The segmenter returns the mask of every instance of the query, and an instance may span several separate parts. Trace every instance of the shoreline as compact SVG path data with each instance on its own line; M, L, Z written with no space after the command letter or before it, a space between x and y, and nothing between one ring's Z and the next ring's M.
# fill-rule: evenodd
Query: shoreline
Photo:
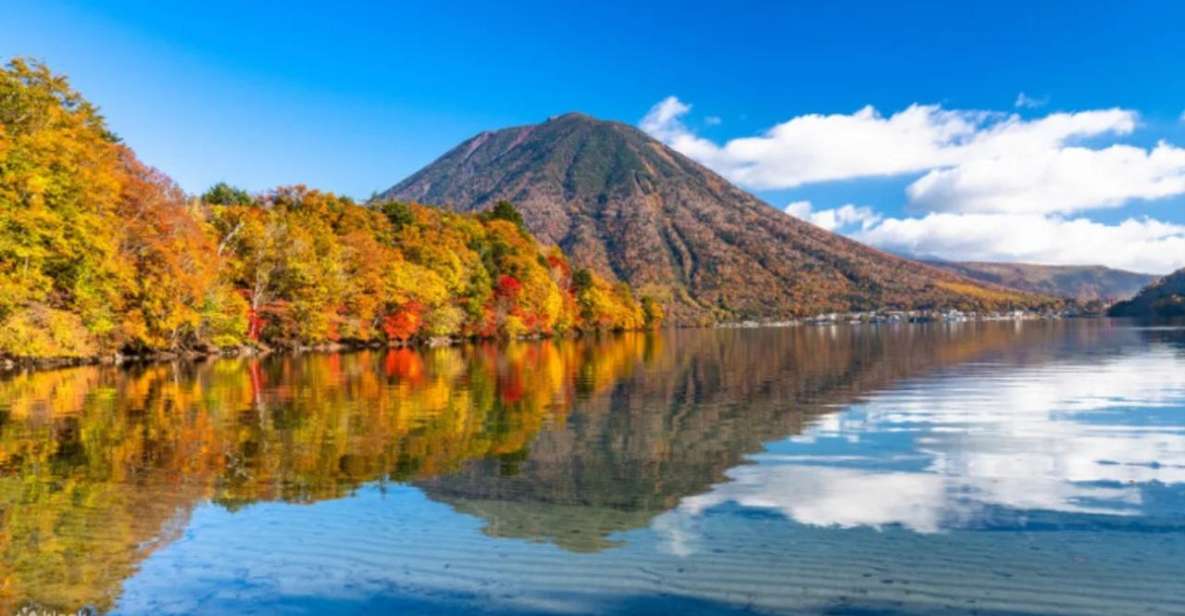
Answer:
M156 351L135 354L113 353L81 357L0 357L0 376L21 372L62 369L86 366L126 366L154 364L180 361L198 363L221 358L245 358L275 355L296 355L304 353L342 353L372 350L407 349L427 349L485 343L526 342L554 339L576 339L590 336L613 335L622 333L653 331L646 329L631 330L611 330L587 332L576 331L549 335L536 334L520 336L513 339L500 338L435 336L404 341L344 341L309 344L288 344L278 343L272 346L243 346L208 350Z
M221 349L174 351L157 351L135 354L113 353L82 357L0 357L0 376L25 371L51 370L94 365L113 366L129 366L180 361L201 362L219 358L261 357L276 354L334 353L389 349L426 349L470 344L570 339L628 332L643 332L652 330L573 331L548 335L537 334L522 336L512 339L498 338L438 336L412 339L407 341L344 341L309 344L277 343L271 346L244 346ZM870 311L866 312L831 313L793 319L728 321L699 325L669 325L663 329L741 329L836 325L915 324L1054 320L1070 318L1106 318L1106 315L1059 312L965 313L958 311Z

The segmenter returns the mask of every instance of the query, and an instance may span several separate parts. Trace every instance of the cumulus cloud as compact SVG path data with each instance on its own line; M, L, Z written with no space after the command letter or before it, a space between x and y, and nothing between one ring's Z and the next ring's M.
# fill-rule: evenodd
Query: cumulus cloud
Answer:
M797 201L787 205L784 211L789 215L814 224L829 231L843 231L857 227L863 230L867 230L883 218L869 207L846 204L834 209L815 210L810 201Z
M943 147L973 135L978 119L933 107L913 106L889 118L882 117L870 106L850 115L808 115L798 117L774 127L761 136L734 139L721 146L696 135L680 120L691 108L674 97L669 97L653 107L641 122L642 129L679 151L713 168L736 182L752 188L787 188L813 182L879 175L892 175L928 169L944 156Z
M885 219L869 208L849 204L833 209L816 209L808 202L795 202L785 208L788 214L885 249L917 256L1065 264L1101 264L1150 273L1164 273L1185 266L1185 227L1142 217L1116 224L1105 224L1082 217L1085 212L1185 194L1185 149L1162 141L1148 148L1115 142L1135 131L1139 118L1134 111L1119 108L1051 113L1027 120L1014 113L946 109L938 105L913 105L885 117L870 105L850 114L811 114L794 117L761 133L718 143L695 134L682 120L692 107L672 95L655 105L641 121L642 130L741 185L753 189L786 189L813 183L874 177L915 176L905 189L905 202L918 217ZM1021 93L1015 105L1031 109L1045 102Z
M784 209L785 213L833 232L843 233L863 242L891 252L922 258L941 258L951 260L1010 261L1068 265L1088 263L1147 273L1165 273L1185 267L1185 226L1146 218L1131 218L1113 226L1082 218L1066 218L1058 215L932 213L922 217L906 218L885 218L869 207L846 204L837 208L816 209L809 200L791 202Z
M674 96L669 96L652 107L640 123L642 129L656 138L664 142L673 141L682 134L689 133L688 129L682 124L680 117L691 111L691 106L684 103Z
M1017 97L1013 105L1018 108L1026 108L1033 109L1042 107L1048 104L1048 98L1044 97L1038 98L1027 95L1023 92L1020 92Z
M1012 261L1052 264L1097 264L1146 273L1166 273L1185 266L1185 226L1149 219L1129 219L1114 225L1105 224L1087 219L1027 214L977 214L931 213L922 217L885 219L876 224L850 234L855 239L893 252L920 257L938 257L956 260Z
M694 134L681 120L691 107L673 96L655 105L641 122L641 127L655 137L743 186L756 189L786 189L817 182L918 173L924 174L907 188L909 203L921 209L960 212L1070 213L1097 208L1117 207L1136 199L1153 199L1185 193L1185 149L1162 142L1150 149L1118 144L1102 147L1086 147L1086 140L1130 135L1139 121L1136 112L1120 108L1051 114L1028 121L1014 114L968 110L949 110L936 105L914 105L886 117L870 106L851 114L802 115L783 122L756 136L738 138L719 144Z
M1150 150L1124 145L1113 145L1099 150L1080 147L1037 148L1025 156L1001 155L968 160L954 167L931 171L907 187L907 194L911 203L928 211L1007 212L1015 213L1052 212L1066 213L1095 208L1119 207L1134 199L1153 199L1185 193L1185 150L1161 142Z

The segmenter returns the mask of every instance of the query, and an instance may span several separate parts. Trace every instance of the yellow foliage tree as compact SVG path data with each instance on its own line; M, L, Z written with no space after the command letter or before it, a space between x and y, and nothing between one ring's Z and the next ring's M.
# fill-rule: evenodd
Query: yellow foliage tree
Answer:
M257 197L221 183L196 200L187 197L166 175L142 163L108 131L101 116L59 76L40 65L14 59L0 74L0 356L83 357L102 353L203 350L247 343L301 346L333 341L388 342L427 336L478 337L544 336L571 330L617 330L643 327L661 317L661 309L643 309L626 286L610 283L586 271L575 276L561 250L541 246L525 228L521 215L506 201L479 215L458 214L411 203L358 204L345 197L300 186L280 187Z

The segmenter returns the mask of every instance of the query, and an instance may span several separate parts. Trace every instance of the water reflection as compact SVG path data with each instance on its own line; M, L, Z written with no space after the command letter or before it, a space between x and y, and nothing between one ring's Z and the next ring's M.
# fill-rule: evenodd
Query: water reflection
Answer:
M673 549L686 554L691 525L703 510L728 502L775 511L804 524L842 527L900 525L921 533L961 527L1010 527L1049 522L1032 512L1142 517L1142 527L1156 522L1185 529L1180 514L1185 481L1185 355L1177 332L1136 341L1116 334L1093 342L1087 355L1058 352L1047 358L1024 357L1018 364L1008 357L960 366L876 393L844 413L818 423L801 436L769 445L770 451L751 459L755 464L729 469L726 481L704 494L689 496L658 526L671 534ZM1165 491L1175 491L1179 498L1165 499ZM1062 526L1075 520L1061 515Z
M1142 349L1141 334L1092 321L1075 327L1053 322L1019 329L1011 325L887 329L799 329L706 336L689 333L671 343L675 351L627 377L610 398L574 409L578 421L544 430L516 476L497 476L489 463L472 464L460 473L416 483L432 496L490 521L486 531L497 537L543 538L574 550L595 550L615 544L606 535L638 526L676 506L674 517L686 519L722 502L775 510L807 524L838 527L899 525L930 533L952 525L984 525L988 507L1123 514L1139 503L1139 488L1101 485L1102 481L1179 481L1183 451L1180 427L1157 430L1117 424L1078 424L1075 414L1104 408L1164 405L1177 411L1185 395L1185 372L1180 350L1163 344ZM580 527L571 506L602 521ZM760 456L764 442L799 434ZM663 519L655 527L671 528L680 522Z
M602 344L485 346L420 352L402 349L389 352L223 361L198 366L156 365L127 371L98 367L26 374L0 382L0 570L0 611L8 612L24 601L68 610L87 605L110 608L121 583L152 550L174 537L195 504L208 499L232 510L260 500L311 502L345 495L362 483L378 479L400 481L446 473L477 457L495 461L502 472L511 472L544 422L561 421L574 398L597 394L643 358L655 340L633 335Z
M558 548L570 557L528 555L520 565L519 600L544 601L539 589L571 591L557 571L573 566L594 577L634 565L579 559L655 559L661 553L687 563L702 554L751 578L755 588L775 570L809 571L785 554L754 569L778 540L808 555L787 522L820 529L897 528L924 535L976 529L1121 528L1185 531L1185 417L1185 338L1178 329L1143 330L1094 322L677 332L564 342L221 361L196 366L160 365L128 371L96 367L21 375L0 383L0 612L24 605L143 612L204 610L215 579L238 590L221 608L265 607L263 598L288 593L323 607L335 579L328 572L349 570L353 597L408 596L446 587L476 593L509 583L479 563L521 539ZM461 578L435 570L436 550L449 554L444 566L476 568ZM255 502L323 503L303 510L258 508ZM702 598L728 605L731 591L704 589ZM779 527L734 511L776 513ZM473 544L468 519L493 544ZM272 580L253 595L244 576ZM759 602L776 609L786 598L767 593ZM661 586L691 575L676 567ZM504 553L499 571L515 570ZM452 509L444 515L423 497ZM852 548L830 541L830 552Z

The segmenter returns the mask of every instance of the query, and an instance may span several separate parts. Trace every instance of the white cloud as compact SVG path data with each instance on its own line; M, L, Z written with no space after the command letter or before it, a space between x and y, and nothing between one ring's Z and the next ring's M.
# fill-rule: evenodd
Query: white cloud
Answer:
M943 145L974 134L975 122L959 114L932 107L913 106L889 118L883 118L870 106L850 115L813 115L801 116L776 126L760 136L735 139L720 146L691 132L679 119L691 109L673 96L654 106L641 123L642 129L679 151L713 168L735 181L752 188L786 188L812 182L876 175L891 175L928 169L942 156Z
M756 136L737 138L720 145L697 135L679 120L691 107L672 96L652 107L640 126L656 138L740 184L755 189L790 188L816 182L923 173L906 191L912 205L928 211L1040 213L1065 213L1120 206L1134 199L1153 199L1185 193L1185 150L1163 142L1151 149L1115 144L1101 148L1082 145L1085 140L1128 135L1137 127L1137 113L1120 108L1051 114L1028 121L1014 114L946 109L936 105L913 105L886 118L869 106L851 114L805 115L792 118Z
M1040 98L1028 96L1024 92L1020 92L1017 97L1014 103L1014 107L1033 109L1045 106L1049 101L1048 97L1040 97Z
M1162 141L1148 148L1114 142L1134 132L1139 118L1134 111L1118 108L1049 114L1027 120L1011 113L945 109L937 105L914 105L886 117L870 106L851 114L811 114L794 117L759 134L718 143L695 134L681 120L692 108L672 95L653 107L640 124L644 131L748 189L782 189L820 182L918 174L905 190L906 202L920 217L884 220L870 209L850 205L817 211L806 201L788 205L786 213L888 250L921 256L1062 264L1101 264L1157 274L1185 266L1185 226L1144 218L1131 218L1119 224L1104 224L1074 215L1081 212L1185 194L1185 149ZM1044 102L1021 93L1015 104L1030 109Z
M785 213L791 216L802 219L807 219L813 210L812 202L803 200L789 203L784 209Z
M864 230L869 229L883 218L870 208L851 204L846 204L834 209L814 210L810 201L797 201L787 205L784 211L789 215L814 224L829 231L837 231L848 230L854 227Z
M691 106L684 103L674 96L668 96L651 108L640 124L642 129L656 138L664 142L672 140L678 137L680 133L684 133L688 130L683 126L679 118L691 110Z
M706 125L711 126L715 126L719 125L724 121L718 116L707 116L704 121Z
M1142 272L1163 274L1185 266L1185 226L1149 219L1129 219L1117 224L1109 225L1087 219L1027 214L978 214L932 213L922 217L885 220L850 234L853 238L886 250L919 257L932 256L957 260L1013 261L1052 264L1096 264Z
M1079 147L1037 148L1025 156L1001 155L969 160L954 167L931 171L906 188L911 203L928 211L1000 212L1020 213L1055 212L1067 213L1094 208L1119 207L1135 198L1152 199L1185 193L1185 150L1162 142L1150 150L1124 145L1113 145L1099 150Z

